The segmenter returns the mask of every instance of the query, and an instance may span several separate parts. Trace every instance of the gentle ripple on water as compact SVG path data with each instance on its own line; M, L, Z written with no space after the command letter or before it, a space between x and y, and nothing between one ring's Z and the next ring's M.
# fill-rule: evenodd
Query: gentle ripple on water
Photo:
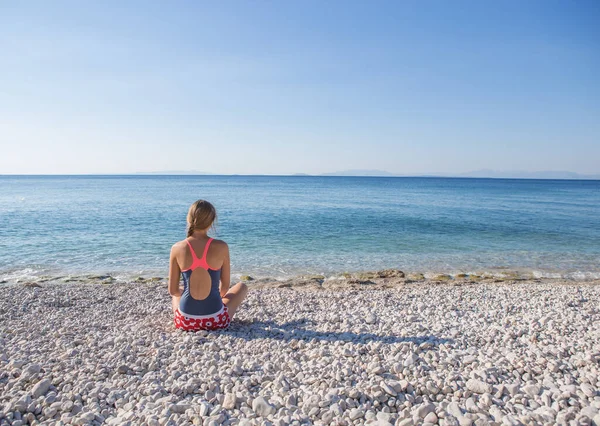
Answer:
M214 202L220 215L216 235L231 244L233 273L263 276L286 276L308 273L330 274L343 271L372 270L394 267L415 271L468 271L507 268L584 278L600 276L600 181L566 181L422 178L189 176L0 176L0 279L11 280L21 277L49 274L108 273L126 275L165 275L170 245L184 237L186 208L198 197Z

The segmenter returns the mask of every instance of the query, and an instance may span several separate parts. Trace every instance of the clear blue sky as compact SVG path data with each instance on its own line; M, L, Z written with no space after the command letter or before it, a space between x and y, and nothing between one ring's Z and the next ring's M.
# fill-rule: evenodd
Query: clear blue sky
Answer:
M486 168L504 170L568 170L584 173L600 173L600 0L456 1L154 1L52 1L0 2L0 173L121 173L164 170L197 170L215 173L269 174L316 173L348 169L380 169L398 173L461 172Z

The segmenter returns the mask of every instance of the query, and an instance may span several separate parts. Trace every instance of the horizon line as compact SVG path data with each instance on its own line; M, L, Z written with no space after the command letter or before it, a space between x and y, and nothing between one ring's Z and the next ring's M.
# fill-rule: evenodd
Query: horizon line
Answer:
M205 177L290 177L301 178L305 177L334 178L428 178L433 179L437 178L444 179L482 179L505 180L544 180L579 181L600 181L600 177L549 178L545 177L504 177L482 176L435 175L433 174L411 175L337 175L328 173L324 174L307 174L303 173L291 174L225 174L203 173L155 173L137 172L135 173L93 173L45 174L4 174L0 173L0 177L145 177L165 177L169 176L186 177L196 177L200 176Z

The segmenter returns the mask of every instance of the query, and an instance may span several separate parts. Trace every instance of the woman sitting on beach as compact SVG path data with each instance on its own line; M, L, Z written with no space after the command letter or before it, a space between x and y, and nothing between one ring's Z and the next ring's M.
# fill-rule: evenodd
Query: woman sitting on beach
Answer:
M228 245L223 241L210 238L207 234L216 219L216 211L213 205L207 201L198 200L190 207L187 217L187 238L173 245L170 256L169 281L168 287L172 299L175 327L186 331L223 329L227 327L247 293L247 286L241 282L230 288L230 261ZM180 286L180 277L183 277L183 287Z

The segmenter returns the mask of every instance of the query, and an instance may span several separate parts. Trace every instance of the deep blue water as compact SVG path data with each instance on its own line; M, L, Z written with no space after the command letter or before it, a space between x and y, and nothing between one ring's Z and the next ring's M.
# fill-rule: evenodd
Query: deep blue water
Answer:
M208 199L216 206L219 216L216 235L230 244L233 273L280 277L308 273L324 273L391 268L424 272L457 272L490 271L507 268L578 277L600 276L600 181L419 178L205 176L0 176L0 279L11 280L25 276L94 273L166 276L170 246L185 236L185 219L188 206L198 198Z

